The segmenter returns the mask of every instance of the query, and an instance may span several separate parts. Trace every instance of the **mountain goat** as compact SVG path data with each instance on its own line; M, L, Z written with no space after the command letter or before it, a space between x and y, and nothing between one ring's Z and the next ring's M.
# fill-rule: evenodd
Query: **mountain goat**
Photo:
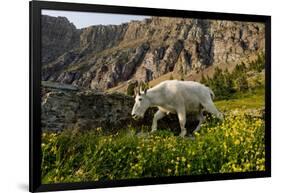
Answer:
M162 82L154 87L147 90L141 91L139 88L135 93L135 103L132 110L131 115L135 118L143 118L145 113L148 108L154 106L158 107L158 111L154 115L151 132L155 132L157 129L157 121L161 119L166 115L170 113L177 113L179 121L181 130L180 136L183 137L185 136L187 132L185 127L186 121L186 114L196 114L199 123L194 132L198 131L202 122L204 121L203 111L206 111L215 115L218 119L223 119L223 115L218 111L213 102L214 94L211 89L197 82L191 81L166 80Z

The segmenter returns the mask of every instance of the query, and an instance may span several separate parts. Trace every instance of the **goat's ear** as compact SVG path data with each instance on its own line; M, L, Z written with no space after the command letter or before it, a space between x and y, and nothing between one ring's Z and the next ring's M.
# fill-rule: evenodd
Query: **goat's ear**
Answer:
M142 94L141 93L141 89L139 85L137 87L136 86L134 90L135 92L135 96Z
M134 96L137 96L139 93L139 87L138 86L134 88Z
M140 81L139 84L140 92L141 92L145 91L143 90L145 87L145 83L142 81Z

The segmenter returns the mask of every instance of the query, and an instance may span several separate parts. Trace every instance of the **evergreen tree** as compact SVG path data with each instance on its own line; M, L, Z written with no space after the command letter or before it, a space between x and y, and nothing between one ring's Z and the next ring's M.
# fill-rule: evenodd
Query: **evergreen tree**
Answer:
M235 91L234 84L234 80L232 76L227 69L224 71L225 83L225 85L227 89L229 94L233 94Z
M206 77L205 77L203 73L201 75L201 81L200 82L205 85L208 86L208 81Z
M247 75L243 75L239 77L236 82L236 86L238 91L244 91L248 90L249 86L248 87L248 82L246 76Z

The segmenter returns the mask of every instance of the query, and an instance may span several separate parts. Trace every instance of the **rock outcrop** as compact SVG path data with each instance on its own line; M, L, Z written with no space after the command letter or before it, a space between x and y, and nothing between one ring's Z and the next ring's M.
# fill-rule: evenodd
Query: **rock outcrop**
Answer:
M61 131L67 129L81 131L99 128L102 127L105 132L117 132L123 129L127 129L129 125L134 127L140 131L142 126L146 126L151 127L153 116L156 111L157 110L152 108L147 111L144 118L137 121L132 119L131 112L134 102L134 98L120 93L108 94L91 90L86 90L82 91L66 85L59 85L45 82L43 85L41 109L42 111L41 117L42 131ZM158 128L170 129L176 133L180 133L180 129L177 116L175 115L169 115L159 121ZM198 121L192 119L194 117L188 117L190 118L187 124L187 128L194 129Z
M65 90L50 88L44 88L44 95L42 99L42 129L52 131L60 131L64 129L76 129L80 131L102 127L108 130L120 129L131 122L130 113L133 101L132 98L121 94L115 94L107 95L103 93L92 91L81 91Z
M264 52L265 42L265 32L264 25L260 23L229 21L155 17L149 18L142 21L133 21L122 25L92 26L78 30L64 18L55 18L47 16L42 16L42 28L43 42L42 61L44 65L42 71L42 79L45 80L70 84L83 88L103 91L116 86L121 83L133 79L148 81L155 79L169 72L176 72L184 76L193 71L203 70L210 66L215 66L237 64L243 61L254 59L259 52Z

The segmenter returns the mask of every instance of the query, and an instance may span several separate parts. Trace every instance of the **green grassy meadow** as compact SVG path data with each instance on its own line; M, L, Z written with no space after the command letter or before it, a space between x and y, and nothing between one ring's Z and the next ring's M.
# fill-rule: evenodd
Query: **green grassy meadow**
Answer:
M265 91L264 87L259 87L257 89L243 93L237 93L232 96L232 99L225 99L217 101L215 101L215 105L218 106L216 107L222 111L225 111L237 109L254 109L261 108L265 106Z

